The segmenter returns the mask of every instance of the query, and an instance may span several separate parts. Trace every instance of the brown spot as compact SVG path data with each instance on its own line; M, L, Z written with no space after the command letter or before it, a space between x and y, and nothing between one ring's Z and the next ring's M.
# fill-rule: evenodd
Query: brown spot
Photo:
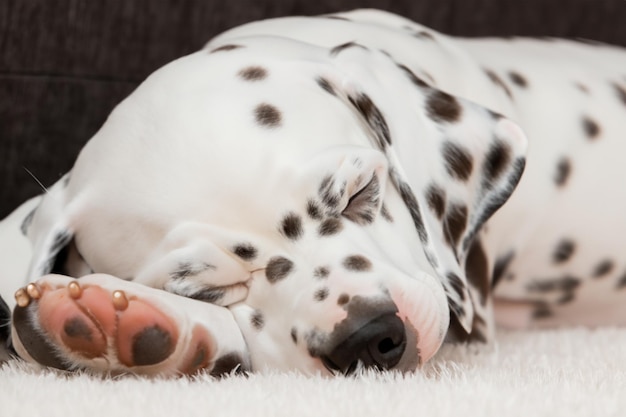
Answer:
M598 124L594 120L587 116L583 117L582 122L583 128L586 134L589 139L596 139L600 133L600 128Z
M581 91L586 94L590 93L589 92L589 88L585 85L579 82L574 82L574 85Z
M224 51L230 51L236 49L241 48L244 46L233 44L228 44L216 48L210 51L210 53L212 53Z
M290 333L291 338L294 344L297 344L298 340L297 331L295 327L292 327Z
M430 208L436 215L438 219L442 219L445 210L446 198L445 192L442 188L435 184L431 184L428 188L426 195L427 200Z
M626 288L626 273L624 273L619 279L616 286L617 289L621 289Z
M263 103L258 105L255 109L255 116L256 120L260 125L271 128L279 127L281 123L282 118L281 114L278 109L274 106L266 103Z
M565 185L571 173L572 168L571 167L571 163L568 157L563 157L557 162L556 172L554 178L555 184L560 187Z
M614 267L614 263L610 260L607 259L602 261L594 268L593 275L594 278L599 278L603 277L612 271Z
M473 166L473 160L471 154L464 148L451 142L445 142L442 147L442 154L444 158L445 167L449 175L457 179L465 181L468 180L472 172Z
M337 233L342 230L343 226L341 220L338 218L332 217L334 218L329 218L325 220L319 225L318 230L318 234L324 237L333 235Z
M329 293L329 289L326 287L325 287L318 290L314 293L314 299L317 301L323 301L328 297Z
M451 123L459 120L462 112L462 108L458 100L454 97L442 91L436 90L427 98L426 107L427 113L432 120L439 122L446 122Z
M415 32L414 35L417 38L427 40L434 41L435 39L434 35L429 32L422 30Z
M265 323L263 314L259 311L255 310L253 314L251 316L250 321L253 328L257 330L261 330L263 328L264 324Z
M533 312L532 315L533 319L545 319L553 316L553 312L547 305L542 303L543 304L538 304L536 308Z
M502 88L509 98L513 98L512 92L509 88L504 82L496 73L491 70L487 69L484 70L484 71L493 83L501 88Z
M513 83L522 88L526 88L528 85L528 83L525 77L518 73L514 71L512 71L508 73L509 77Z
M356 271L360 272L369 271L372 265L370 261L366 257L359 255L353 255L349 256L344 260L343 265L345 268L351 271Z
M292 240L296 240L302 236L303 232L302 220L300 216L294 213L290 213L285 216L281 222L280 226L280 230L283 235L288 238Z
M448 209L443 222L443 232L447 243L453 248L457 246L467 224L468 214L468 210L466 206L458 204L452 204Z
M343 293L338 297L337 302L337 304L341 306L345 305L346 304L350 301L350 297L347 293Z
M133 336L132 341L132 361L134 366L140 366L157 364L168 358L173 352L175 348L172 337L169 332L157 325L153 325L145 328L141 331Z
M267 77L268 73L266 69L260 66L251 66L243 69L238 73L240 77L247 81L261 81Z
M553 260L556 264L565 262L570 259L573 254L575 250L575 245L571 240L567 239L562 239L557 246L553 254Z
M280 256L277 256L270 259L266 267L265 273L267 278L270 283L274 283L285 278L292 271L294 264L290 260Z
M249 243L242 243L236 245L233 249L233 253L242 259L248 261L255 259L258 253L257 249Z

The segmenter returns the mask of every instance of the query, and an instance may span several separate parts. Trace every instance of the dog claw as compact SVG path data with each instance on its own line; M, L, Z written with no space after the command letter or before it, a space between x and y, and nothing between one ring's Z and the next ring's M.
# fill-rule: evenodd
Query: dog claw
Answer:
M80 298L82 294L82 289L78 283L76 282L72 282L68 284L68 291L71 298L76 299Z
M123 311L127 308L129 303L127 298L124 292L119 290L117 290L112 293L112 302L115 309L119 311Z
M18 306L23 308L28 306L30 303L30 297L27 292L24 288L19 288L21 289L17 290L14 296Z
M27 285L26 290L27 293L31 299L35 299L36 300L40 298L41 296L41 292L39 288L36 284L32 283L31 283Z

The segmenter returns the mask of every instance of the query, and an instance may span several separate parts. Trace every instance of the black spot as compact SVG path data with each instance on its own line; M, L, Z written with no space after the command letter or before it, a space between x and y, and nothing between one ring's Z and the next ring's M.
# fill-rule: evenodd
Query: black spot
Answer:
M522 88L526 88L528 85L526 78L517 72L513 71L512 71L508 73L509 77L513 83Z
M257 256L258 252L256 248L249 243L241 243L234 246L232 250L235 255L244 260L249 261L254 260Z
M433 121L451 123L459 120L462 112L462 108L458 100L454 97L442 91L436 90L427 98L426 107L427 113Z
M450 271L446 276L450 286L454 291L457 295L460 300L465 301L466 297L465 290L464 292L465 287L464 283L458 275Z
M190 294L182 294L186 296L186 297L210 303L216 303L222 299L225 294L225 290L219 287L208 287L192 293Z
M195 276L210 270L216 270L216 266L203 262L183 261L178 263L177 268L169 273L170 278L174 280L179 280Z
M56 274L69 275L67 268L67 263L71 248L73 245L73 236L68 230L62 230L55 235L48 252L48 259L40 266L40 275L51 274Z
M450 142L445 142L442 147L442 152L444 159L446 170L451 177L464 181L468 180L472 172L473 166L473 160L471 154L465 149L460 146Z
M375 134L378 142L378 147L382 150L386 148L387 144L391 144L391 139L389 129L385 119L381 112L378 108L366 94L361 93L354 97L350 96L349 99L350 103L354 106L365 119L369 126Z
M470 247L465 266L465 271L468 283L478 290L481 305L485 305L491 289L490 280L490 276L487 257L483 247L480 241L477 238Z
M385 220L389 222L393 222L393 218L391 214L384 203L383 203L381 207L381 215Z
M333 187L334 189L335 183L332 174L328 174L330 175L325 176L320 184L318 191L321 199L324 204L331 210L335 210L337 207L342 196L345 191L345 186L338 192L334 192Z
M421 215L419 205L409 185L400 179L394 169L390 171L392 181L398 190L403 201L408 209L415 227L418 233L420 240L424 243L428 242L428 237Z
M318 234L324 237L333 235L337 233L342 230L343 226L341 220L338 218L332 217L334 218L329 218L325 220L319 225L318 230Z
M466 206L458 204L453 204L448 207L443 223L443 230L446 241L453 248L457 246L462 235L467 225L468 214L468 210Z
M307 203L307 213L309 217L315 220L321 220L323 216L322 211L318 204L314 201L310 199Z
M568 157L562 157L557 164L556 172L554 178L555 184L560 187L565 185L571 173L572 168L571 167L571 163Z
M328 19L330 19L346 21L350 21L351 20L347 18L342 16L328 15L326 16L321 16Z
M294 265L290 260L280 256L277 256L270 259L267 265L265 272L267 278L270 283L274 283L285 278L292 270Z
M512 93L510 89L496 73L488 69L485 69L485 72L490 79L493 83L501 88L502 88L509 98L513 98Z
M348 42L343 44L333 47L330 52L331 56L335 56L339 54L341 52L346 49L355 47L367 50L367 48L366 47L355 42Z
M255 117L257 122L261 125L266 127L273 128L280 126L282 117L280 112L275 106L265 103L263 103L258 105L255 109Z
M594 278L600 278L605 276L612 271L614 267L614 263L610 260L607 259L602 261L594 268L593 275Z
M500 140L496 140L490 147L483 166L483 170L487 181L497 181L511 161L511 149L507 144Z
M321 288L315 292L314 297L315 300L320 302L325 300L328 297L329 293L329 289L326 287L322 288Z
M575 250L575 243L568 239L564 239L559 242L553 254L553 259L554 263L561 263L565 262L570 259L573 254Z
M405 73L413 84L419 87L427 87L428 85L426 82L419 77L410 69L406 66L402 64L396 64L398 67L400 69Z
M290 333L291 338L294 344L297 344L298 340L297 331L295 327L292 327Z
M614 86L617 95L624 105L626 105L626 88L625 88L621 86L616 83L613 83L613 88Z
M570 276L566 276L561 278L551 279L536 280L527 285L527 290L530 292L542 293L563 292L570 292L575 290L581 283L579 279Z
M321 76L316 78L316 81L319 86L324 90L332 95L336 96L336 93L331 83L325 78Z
M26 236L34 218L37 208L33 208L29 213L23 220L20 228L23 235Z
M264 317L262 313L260 311L256 310L254 310L256 311L252 314L250 319L252 327L256 329L257 330L261 330L263 327L265 323Z
M428 187L426 195L429 207L436 215L438 219L442 219L445 210L446 200L445 190L437 185L433 183Z
M320 266L322 267L318 267L314 270L313 274L315 278L322 279L327 278L330 272L329 268L324 266Z
M247 81L260 81L265 79L268 75L268 71L264 68L260 66L252 66L242 69L239 73L240 77Z
M226 374L235 373L241 373L245 371L243 368L243 360L241 356L237 353L231 352L217 359L210 373L213 376L218 377L222 376Z
M422 30L415 32L414 35L416 37L422 39L434 41L435 39L434 35L429 32Z
M370 270L372 266L371 262L365 257L360 255L353 255L345 258L343 262L343 266L347 269L351 271L365 272Z
M512 261L515 255L514 251L511 251L506 254L496 259L493 271L492 277L492 281L491 285L494 289L507 271L508 267Z
M302 236L303 232L302 220L300 216L294 213L290 213L285 216L281 222L280 226L280 230L283 235L288 238L292 240L296 240Z
M346 304L350 301L350 297L347 293L343 293L338 297L337 302L337 304L341 306L345 305Z
M170 333L158 326L154 325L146 328L133 336L132 341L132 361L134 366L140 366L157 364L168 358L173 352L175 347L175 343Z
M583 117L582 122L583 128L589 140L590 139L595 139L599 136L600 132L600 128L598 124L594 120L587 116Z
M230 51L236 49L241 48L244 46L233 44L228 44L216 48L210 51L210 53L212 53L224 51Z

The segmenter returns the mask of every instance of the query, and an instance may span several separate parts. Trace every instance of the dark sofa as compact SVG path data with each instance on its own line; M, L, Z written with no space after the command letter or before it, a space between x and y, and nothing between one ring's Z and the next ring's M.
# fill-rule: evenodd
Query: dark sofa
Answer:
M505 35L553 36L590 39L626 46L626 0L312 0L228 0L0 0L0 219L25 199L42 191L31 174L44 185L50 185L69 169L81 146L95 133L113 107L133 90L149 73L170 60L198 49L212 36L235 25L264 18L298 14L311 15L362 7L374 7L395 12L444 32L462 36Z

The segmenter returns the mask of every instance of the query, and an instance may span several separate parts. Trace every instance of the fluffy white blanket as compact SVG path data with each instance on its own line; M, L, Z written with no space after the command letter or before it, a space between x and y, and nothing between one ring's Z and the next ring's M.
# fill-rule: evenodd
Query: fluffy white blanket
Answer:
M626 329L605 328L596 330L574 329L547 331L500 332L497 343L491 348L461 346L447 347L418 374L373 373L347 378L331 378L278 373L230 377L218 380L203 376L194 379L154 380L126 376L113 379L105 379L84 374L67 374L37 369L14 360L0 367L0 417L149 416L305 416L379 416L383 417L414 416L426 417L445 416L463 417L554 416L626 416Z

